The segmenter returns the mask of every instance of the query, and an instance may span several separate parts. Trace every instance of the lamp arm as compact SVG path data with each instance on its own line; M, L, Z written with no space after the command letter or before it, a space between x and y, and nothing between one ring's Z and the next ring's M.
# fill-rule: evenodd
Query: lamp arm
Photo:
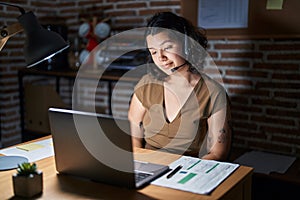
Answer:
M0 5L4 5L13 7L18 8L21 13L21 14L25 14L25 10L21 7L16 5L3 2L0 2Z
M15 35L15 34L20 32L23 31L23 28L20 23L15 23L7 27L5 27L2 29L0 29L0 39L7 37L11 37L11 36Z
M9 26L2 29L0 29L0 52L8 40L9 38L18 33L24 30L23 29L23 28L20 23L17 23L13 24Z
M4 46L10 37L11 37L17 33L23 30L22 26L18 23L16 23L11 25L7 27L5 27L0 29L0 52ZM3 2L0 2L0 5L3 5L18 8L21 13L21 15L25 14L25 10L21 7L16 5Z
M3 27L5 28L0 29L0 51L6 43L9 38L15 34L23 30L27 36L25 42L24 49L25 61L28 67L30 67L40 63L47 59L68 48L69 46L63 38L58 34L42 28L38 22L35 15L31 12L26 13L24 9L18 6L6 3L0 2L0 5L3 5L15 7L19 9L22 14L17 18L19 22L8 27Z

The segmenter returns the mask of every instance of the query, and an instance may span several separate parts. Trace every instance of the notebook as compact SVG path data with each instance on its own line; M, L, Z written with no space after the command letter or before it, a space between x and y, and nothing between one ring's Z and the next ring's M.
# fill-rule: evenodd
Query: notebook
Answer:
M108 115L98 114L87 112L56 108L49 108L48 113L51 132L53 141L56 169L59 174L76 176L99 182L130 188L141 188L160 176L169 171L169 167L164 165L160 165L152 163L135 161L132 151L132 146L130 132L130 126L128 120L123 118L114 118Z

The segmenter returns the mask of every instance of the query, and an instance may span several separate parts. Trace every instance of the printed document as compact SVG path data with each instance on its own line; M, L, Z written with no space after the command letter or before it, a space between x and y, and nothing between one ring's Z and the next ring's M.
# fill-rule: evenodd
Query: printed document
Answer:
M22 156L27 158L29 162L34 162L41 159L49 157L54 155L54 152L52 138L48 138L50 139L47 139L39 141L33 143L23 144L14 147L10 147L5 149L0 150L0 154L2 154L8 156Z
M225 162L221 162L210 160L204 160L193 157L183 156L169 165L172 170L168 173L152 182L151 184L191 192L199 194L208 194L212 191L222 182L233 172L239 167L239 164ZM168 175L172 173L172 176Z
M202 27L206 29L210 29L231 28L248 28L248 14L249 0L228 0L224 1L218 0L198 0L198 27Z

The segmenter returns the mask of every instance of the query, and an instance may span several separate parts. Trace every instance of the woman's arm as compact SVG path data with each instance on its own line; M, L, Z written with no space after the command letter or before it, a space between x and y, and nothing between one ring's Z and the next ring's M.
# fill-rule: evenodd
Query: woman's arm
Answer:
M136 96L135 93L132 97L131 102L129 108L128 114L128 118L130 122L131 133L132 139L132 143L133 147L143 147L143 139L144 135L143 128L141 124L146 111L142 104Z
M232 132L230 124L231 116L229 108L225 108L215 113L209 118L208 119L208 143L209 145L208 154L203 156L202 159L217 160L224 160L228 159L229 152L231 147L231 136Z

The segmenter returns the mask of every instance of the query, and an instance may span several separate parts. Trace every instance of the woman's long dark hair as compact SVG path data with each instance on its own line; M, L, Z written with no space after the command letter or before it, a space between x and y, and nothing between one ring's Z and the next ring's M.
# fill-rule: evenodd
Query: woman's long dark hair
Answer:
M154 35L166 29L173 30L180 33L188 36L189 44L188 59L186 59L189 65L189 70L193 73L199 73L202 67L203 55L203 51L206 50L208 41L207 40L204 29L193 26L191 22L186 19L171 12L159 12L152 16L148 21L147 26L148 28L145 34L145 39L149 35ZM148 71L155 77L161 80L168 76L164 72L157 67L151 66ZM201 45L203 49L199 49L199 45L198 47L194 47L196 42ZM192 61L193 65L189 62ZM191 39L194 40L192 43Z

